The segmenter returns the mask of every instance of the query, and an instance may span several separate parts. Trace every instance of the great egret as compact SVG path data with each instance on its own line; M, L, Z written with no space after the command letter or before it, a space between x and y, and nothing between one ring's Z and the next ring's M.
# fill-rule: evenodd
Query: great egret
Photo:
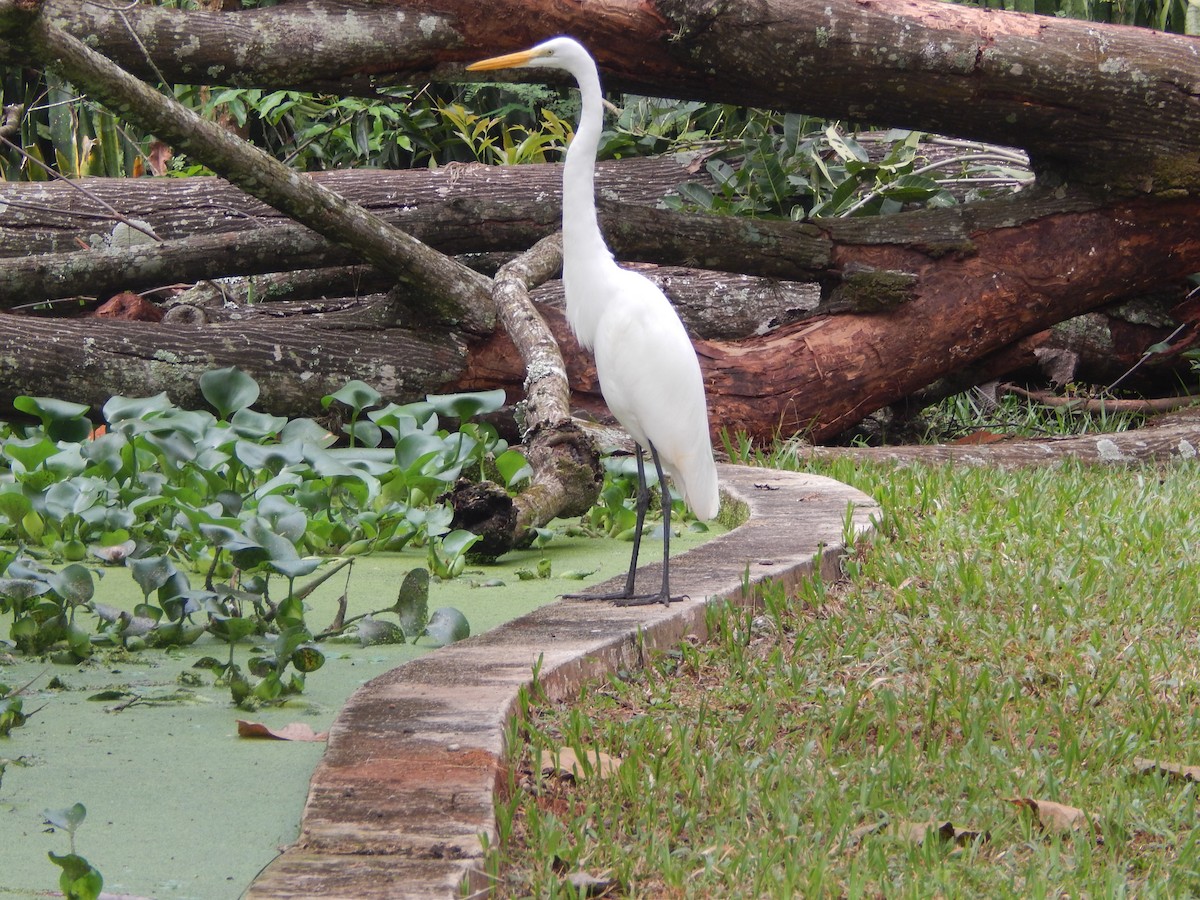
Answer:
M716 517L719 506L717 476L712 451L703 381L696 354L681 322L665 295L644 276L617 266L598 226L594 196L594 167L602 126L602 95L597 67L585 48L571 38L557 37L524 51L487 59L468 66L468 71L488 71L505 68L542 67L565 70L575 78L581 93L582 108L576 132L567 152L563 174L563 269L567 318L580 344L593 352L601 391L609 409L635 441L638 479L637 520L631 561L623 593L591 599L612 599L623 605L658 601L669 604L669 544L671 499L664 472L670 475L686 503L701 521ZM635 572L649 496L641 448L649 448L662 492L664 525L662 585L657 593L635 595Z

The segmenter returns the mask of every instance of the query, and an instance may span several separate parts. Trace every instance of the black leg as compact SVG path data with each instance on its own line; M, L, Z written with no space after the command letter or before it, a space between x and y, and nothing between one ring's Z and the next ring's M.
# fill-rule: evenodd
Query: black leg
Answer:
M633 594L633 569L631 568L627 585L626 599L618 601L618 605L635 605L651 602L660 602L667 606L671 601L669 582L669 541L671 530L671 515L672 501L666 478L656 450L651 443L649 448L658 478L662 501L663 523L663 544L662 585L659 593L639 596ZM641 483L646 492L644 505L639 496L639 508L642 514L639 518L638 534L635 538L634 556L632 565L636 565L637 551L645 508L648 504L648 490L645 486L644 474L639 453L639 474Z
M642 447L635 442L635 455L637 471L637 491L635 502L636 522L631 557L624 590L620 592L604 594L578 593L569 593L561 596L568 599L627 601L644 601L649 598L657 599L656 595L644 595L639 598L635 593L636 569L640 551L641 538L649 503L649 490L646 480ZM652 449L652 453L661 483L662 476L657 457Z

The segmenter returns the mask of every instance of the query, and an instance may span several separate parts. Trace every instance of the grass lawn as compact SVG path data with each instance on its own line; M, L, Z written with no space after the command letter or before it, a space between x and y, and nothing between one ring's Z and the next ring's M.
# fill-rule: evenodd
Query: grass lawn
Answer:
M618 894L656 897L1043 897L1194 896L1200 893L1200 837L1195 784L1186 777L1139 769L1139 758L1186 765L1200 764L1200 556L1200 502L1196 498L1197 464L1106 469L1073 464L1018 470L858 464L840 459L815 468L874 495L885 511L878 538L856 549L839 584L808 583L793 596L770 593L759 610L713 612L711 641L685 644L649 669L585 687L576 702L558 708L530 699L527 722L515 739L520 768L509 799L498 806L503 841L495 861L499 896L572 896L571 873L612 880ZM622 760L615 774L571 779L530 774L532 754L565 746Z

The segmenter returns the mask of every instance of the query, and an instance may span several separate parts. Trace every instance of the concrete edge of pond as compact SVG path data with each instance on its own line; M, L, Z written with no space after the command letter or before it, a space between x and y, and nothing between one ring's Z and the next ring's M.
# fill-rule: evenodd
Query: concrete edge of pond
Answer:
M531 685L535 666L542 689L551 700L569 697L588 679L643 665L647 651L671 647L687 635L705 635L707 605L727 601L753 603L754 587L777 581L790 586L819 569L822 577L836 577L849 521L856 536L871 532L879 507L868 495L823 476L727 465L719 467L725 502L742 502L749 510L744 524L672 561L672 589L693 598L669 605L621 608L602 602L559 600L491 631L404 664L372 680L350 697L331 729L327 750L313 775L298 840L264 869L244 895L252 900L305 897L356 900L459 897L467 889L487 892L482 834L495 844L494 798L509 768L505 734L521 687ZM656 583L659 565L639 569L639 585Z

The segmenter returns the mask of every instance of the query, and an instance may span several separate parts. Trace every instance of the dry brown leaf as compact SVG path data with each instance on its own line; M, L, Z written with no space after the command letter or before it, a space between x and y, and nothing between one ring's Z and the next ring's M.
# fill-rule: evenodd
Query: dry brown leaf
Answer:
M1084 810L1057 802L1030 798L1010 798L1006 800L1019 808L1030 810L1043 830L1053 833L1063 833L1075 831L1093 825L1090 817Z
M596 877L584 872L574 872L566 879L572 886L574 896L594 898L607 896L618 888L618 882L614 879Z
M888 825L887 820L880 820L862 825L852 830L848 836L846 842L847 848L852 848L858 845L867 836L884 830Z
M990 832L958 828L951 821L933 820L928 822L898 822L891 826L897 837L913 843L923 843L927 837L935 835L941 840L961 847L979 840L990 841Z
M258 738L291 741L319 742L327 740L329 732L316 732L308 725L304 723L291 723L279 729L272 729L262 723L248 721L238 719L237 724L239 737L250 738Z
M1173 779L1191 782L1200 782L1200 766L1190 765L1139 758L1134 758L1133 764L1138 774L1153 774L1166 776Z
M572 748L562 747L552 752L539 749L536 764L536 770L547 775L551 774L580 781L590 777L606 778L617 771L622 761L620 757L615 757L598 750L589 750L586 755L586 760L582 761Z

